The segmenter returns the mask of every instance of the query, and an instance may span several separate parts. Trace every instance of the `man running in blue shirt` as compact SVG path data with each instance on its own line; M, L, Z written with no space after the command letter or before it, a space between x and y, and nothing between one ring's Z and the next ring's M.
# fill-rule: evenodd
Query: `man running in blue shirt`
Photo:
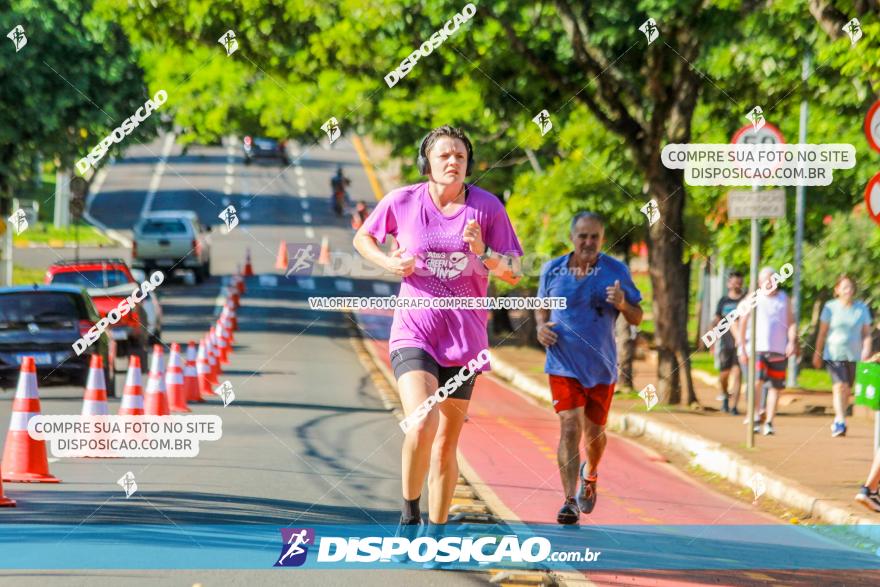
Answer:
M617 357L614 331L616 318L621 312L630 324L637 326L642 321L641 294L635 286L626 265L600 252L604 241L604 223L598 215L581 211L571 222L572 252L549 261L542 267L538 297L564 297L567 301L567 309L541 310L536 312L538 341L547 348L545 371L549 376L554 408L560 419L561 431L557 459L566 500L556 518L559 524L577 524L581 512L588 514L595 508L598 466L606 445L604 430L617 378ZM583 436L588 462L580 463L579 440ZM578 475L582 485L574 498Z

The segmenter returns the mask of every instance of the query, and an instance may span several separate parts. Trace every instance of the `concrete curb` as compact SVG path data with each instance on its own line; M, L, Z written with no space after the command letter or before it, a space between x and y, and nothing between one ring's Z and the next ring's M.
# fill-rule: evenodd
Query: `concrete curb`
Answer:
M733 483L751 489L749 482L756 473L763 476L766 488L765 495L786 505L809 513L810 517L824 523L836 525L853 525L853 532L872 540L880 540L880 526L877 522L851 513L843 508L827 503L827 499L818 496L808 488L753 463L726 448L718 442L685 432L673 426L655 421L638 414L616 412L612 410L609 416L609 426L629 436L642 436L661 445L664 449L676 451L689 457L692 463ZM552 401L549 388L525 376L519 369L490 353L492 372L524 392L549 405Z

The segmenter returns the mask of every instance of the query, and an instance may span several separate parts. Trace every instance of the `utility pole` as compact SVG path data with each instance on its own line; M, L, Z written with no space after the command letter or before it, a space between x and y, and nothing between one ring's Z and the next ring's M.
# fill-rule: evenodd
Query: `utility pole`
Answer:
M801 283L802 267L805 206L805 185L797 185L796 190L796 224L794 268L793 299L792 309L797 330L799 325L802 303L802 292ZM807 99L806 82L809 76L811 57L809 52L804 56L802 68L802 99L800 107L799 136L799 144L806 144L807 138L808 103ZM797 387L798 368L798 357L794 355L788 358L787 380L786 387Z

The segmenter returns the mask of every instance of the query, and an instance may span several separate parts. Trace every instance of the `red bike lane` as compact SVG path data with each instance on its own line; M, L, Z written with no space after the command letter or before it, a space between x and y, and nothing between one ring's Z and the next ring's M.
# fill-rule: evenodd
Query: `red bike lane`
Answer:
M478 378L459 445L459 453L478 478L470 481L488 488L507 510L522 522L554 524L563 499L556 458L559 430L558 420L552 410L515 391L499 379L485 375ZM598 499L594 513L581 517L581 525L754 525L777 524L776 520L750 506L712 491L690 479L654 452L618 435L610 434L599 472ZM671 571L595 572L584 572L590 582L599 585L746 585L780 578L776 571L772 577L760 572L732 571ZM387 341L367 340L389 368Z

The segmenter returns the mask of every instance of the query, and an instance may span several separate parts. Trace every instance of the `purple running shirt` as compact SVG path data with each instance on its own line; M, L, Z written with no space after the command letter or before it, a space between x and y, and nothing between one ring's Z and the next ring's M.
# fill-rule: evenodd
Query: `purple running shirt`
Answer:
M444 216L435 205L428 191L428 182L400 188L389 193L382 199L364 223L365 231L383 244L388 234L393 235L407 255L415 256L415 271L403 280L398 297L486 297L488 285L488 271L461 238L467 222L473 218L479 223L484 243L497 253L520 257L523 252L503 205L497 197L483 189L471 185L463 207L452 216ZM423 348L443 367L465 365L488 347L487 310L465 309L397 308L394 313L389 343L391 351L406 347Z

